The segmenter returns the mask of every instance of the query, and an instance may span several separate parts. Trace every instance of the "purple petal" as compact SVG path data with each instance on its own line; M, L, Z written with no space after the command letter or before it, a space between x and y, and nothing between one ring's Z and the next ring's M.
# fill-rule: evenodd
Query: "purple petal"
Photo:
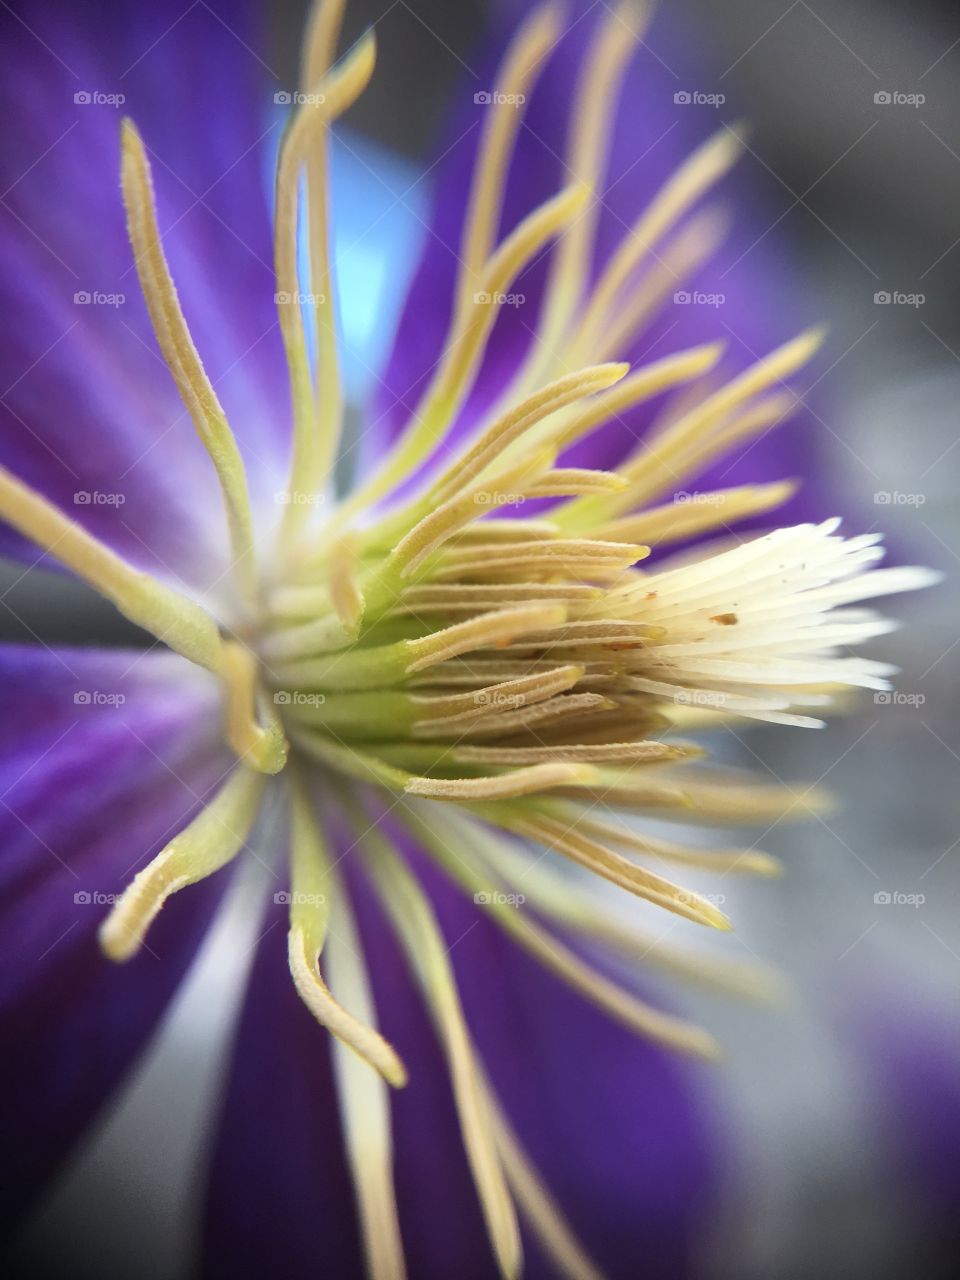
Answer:
M249 991L237 1035L232 1072L225 1096L209 1182L201 1274L205 1278L234 1277L239 1274L289 1276L313 1267L330 1280L352 1280L362 1272L351 1186L345 1164L327 1036L300 1002L289 974L286 950L286 908L271 904L252 972Z
M721 189L724 200L733 199L736 217L733 233L716 257L684 289L725 296L721 306L671 304L622 356L638 364L708 341L727 340L726 371L731 376L810 323L802 292L774 235L761 238L774 221L752 181L736 173ZM678 84L697 81L674 16L662 12L631 62L619 106L609 164L601 194L596 271L666 179L710 132L721 127L722 111L710 112L708 122L696 109L673 104ZM406 423L443 348L459 262L458 253L468 191L486 108L473 102L474 90L493 87L496 58L482 61L477 79L461 86L461 100L440 149L431 235L402 316L377 409L382 437L393 438ZM508 233L529 211L573 179L561 160L578 68L592 35L609 10L580 3L568 19L568 33L552 53L526 107L505 196L501 235ZM527 269L510 290L526 299L521 306L502 306L477 383L459 417L452 438L460 438L476 424L532 343L542 299L549 254ZM733 462L724 461L696 482L703 488L817 473L808 424L801 416L784 429L768 434ZM642 438L663 399L631 411L569 452L569 465L613 466ZM499 54L516 24L518 5L503 5L509 16L492 35Z
M5 1047L0 1077L8 1118L3 1194L4 1210L15 1214L55 1169L144 1044L191 958L222 885L217 879L184 894L161 913L142 954L127 966L113 966L100 955L95 934L111 899L190 817L229 763L212 741L214 683L171 655L0 647L0 718L11 739L0 768L0 931L0 1035Z
M695 1077L681 1063L629 1036L522 955L477 909L427 868L426 875L454 961L473 1034L514 1123L565 1213L607 1275L681 1278L689 1274L714 1164ZM246 1272L294 1274L321 1259L325 1277L360 1275L360 1254L325 1039L294 993L283 944L287 920L270 915L239 1037L212 1170L202 1275L213 1278ZM386 919L363 881L355 881L354 898L374 984L381 1028L407 1063L411 1082L392 1096L397 1198L408 1268L411 1277L456 1276L465 1280L492 1280L496 1274L460 1135L446 1066L420 996ZM555 1274L529 1239L526 1275L534 1280Z
M253 5L218 3L185 7L168 1L144 7L109 2L93 12L67 3L26 6L22 14L3 13L0 97L9 128L3 168L0 246L4 284L0 349L0 460L136 563L204 588L222 572L225 544L222 506L213 471L159 354L136 279L118 184L120 119L126 113L136 121L152 158L161 231L184 309L203 360L244 449L256 501L263 502L283 483L287 412L285 367L276 329L270 217L263 162L283 123L282 109L270 103L270 73L254 50L262 49Z

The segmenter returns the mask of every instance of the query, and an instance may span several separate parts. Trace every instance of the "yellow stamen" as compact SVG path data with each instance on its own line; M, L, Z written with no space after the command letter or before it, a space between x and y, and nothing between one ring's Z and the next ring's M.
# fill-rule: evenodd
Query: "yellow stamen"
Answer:
M99 937L103 952L114 961L127 961L139 950L149 927L169 897L180 889L203 879L225 866L239 851L246 841L258 812L266 777L239 764L221 789L190 823L134 878L101 926Z
M407 794L440 800L481 802L535 794L555 787L590 784L597 776L589 765L561 761L556 763L543 763L516 769L498 776L462 779L413 778L405 786Z
M776 482L765 485L750 485L710 492L685 494L683 501L674 501L638 514L610 522L598 529L598 535L615 541L622 539L631 542L644 541L659 546L720 527L728 528L739 521L768 511L786 502L797 489L794 482Z
M434 484L430 496L432 502L444 502L479 475L515 441L552 414L581 399L608 388L621 380L629 370L629 365L620 363L590 367L558 379L500 415Z
M546 605L528 605L481 615L418 639L405 642L409 657L405 672L412 674L474 649L507 644L525 632L561 624L566 619L566 611L562 606Z
M525 100L544 59L559 38L559 15L555 5L543 5L531 14L512 40L496 82L496 99L491 105L474 169L461 246L457 305L460 310L471 304L473 293L480 287L479 278L492 250L506 185L506 173L523 114L519 107Z
M631 0L607 12L583 62L571 110L566 160L568 171L595 190L599 189L606 167L617 101L629 59L644 34L653 6ZM594 199L558 243L548 282L543 319L538 335L541 357L550 360L583 297L590 269L601 203ZM527 376L533 380L536 376L532 371Z
M329 254L328 163L328 128L318 124L305 151L305 167L309 255L309 295L316 328L316 429L319 456L317 469L321 485L334 464L343 426L343 406L336 336L336 296ZM308 19L301 76L301 89L304 94L314 93L333 63L346 0L317 0Z
M535 921L521 911L474 869L473 863L453 852L467 846L472 852L474 823L445 823L443 813L427 822L409 813L404 817L421 841L432 851L451 877L488 910L499 925L542 963L586 997L634 1031L680 1051L706 1058L716 1058L718 1051L717 1043L701 1028L655 1009L591 968ZM438 824L443 836L433 829Z
M732 928L728 918L706 899L634 864L620 854L583 835L577 827L541 814L513 814L498 808L495 820L509 830L555 849L587 869L638 896L692 921L723 930Z
M393 1179L393 1158L388 1091L380 1077L364 1065L340 1040L334 1042L334 1062L345 1141L360 1217L366 1263L371 1280L404 1280L406 1274ZM328 934L326 949L330 986L339 1003L354 1010L359 1021L372 1026L376 1016L362 945L346 896L339 893L336 902L336 928Z
M568 497L598 493L618 492L626 488L628 483L625 479L614 472L581 468L563 468L550 471L542 479L527 487L524 497L531 499L549 497Z
M234 641L227 641L223 647L223 673L225 688L226 737L234 751L251 768L267 774L274 774L280 771L286 763L288 748L281 726L272 707L268 711L268 722L265 728L258 721L257 695L258 691L256 658L247 647Z
M567 1280L603 1280L602 1275L586 1254L564 1219L561 1211L550 1195L507 1120L486 1078L480 1075L491 1116L496 1144L508 1182L518 1206L560 1275Z
M370 31L336 68L312 87L312 98L299 109L283 142L279 156L276 181L275 262L279 322L289 367L294 415L293 455L288 489L291 499L284 512L286 534L297 528L311 507L305 498L320 493L326 476L325 466L335 444L319 437L316 404L307 353L299 286L300 280L297 263L299 192L301 171L319 134L348 109L364 90L373 72L376 56L375 37ZM331 316L320 316L317 329L325 344L333 333ZM320 170L314 165L314 196L316 201ZM314 214L325 224L325 205ZM322 259L314 264L322 272ZM334 388L334 405L338 396Z
M316 1019L370 1065L390 1084L401 1088L406 1082L406 1071L395 1051L379 1033L364 1020L350 1012L335 1000L320 975L317 963L327 937L331 895L339 896L328 850L302 784L296 781L291 785L291 894L288 957L291 973L299 995Z
M607 359L626 349L675 293L707 262L713 258L726 236L730 225L730 219L716 209L708 209L694 216L677 232L643 276L621 301L593 347L594 358Z
M474 381L485 344L512 280L583 206L588 194L584 187L577 185L565 189L530 213L491 256L482 274L476 302L454 322L440 365L409 425L374 475L351 494L338 510L337 519L344 522L405 479L443 439Z
M255 604L257 579L253 532L246 473L237 443L215 391L205 371L189 331L163 250L157 223L151 171L144 144L133 122L127 118L122 125L122 151L121 178L128 230L141 287L158 343L198 434L217 471L228 516L234 569L248 606Z
M449 960L448 949L427 898L402 861L377 831L371 830L361 839L361 848L371 867L373 880L422 989L447 1055L465 1146L493 1248L503 1277L518 1277L521 1267L521 1246L515 1213L491 1130L490 1116Z
M553 451L542 451L536 454L524 456L510 466L485 479L478 479L432 510L410 529L397 545L388 562L399 567L403 578L411 578L431 555L469 524L501 505L515 503L535 481L549 471L555 459Z
M617 296L646 255L653 252L655 245L698 199L730 169L742 152L742 137L735 130L725 127L695 150L663 187L648 207L633 224L606 266L592 295L575 339L575 351L592 351L602 334L609 318L614 313Z
M216 673L221 669L222 645L216 622L201 606L129 564L37 493L0 466L0 513L15 529L58 560L113 603L122 614L195 663Z

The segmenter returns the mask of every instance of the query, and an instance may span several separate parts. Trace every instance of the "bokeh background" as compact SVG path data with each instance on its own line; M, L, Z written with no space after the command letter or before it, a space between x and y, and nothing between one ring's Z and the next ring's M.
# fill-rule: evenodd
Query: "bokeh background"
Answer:
M960 701L957 572L960 567L960 306L960 14L952 4L871 0L671 0L700 83L676 85L724 95L718 114L753 123L741 177L770 209L768 236L795 259L798 312L830 319L829 345L816 370L817 472L850 513L849 528L886 530L897 561L934 564L949 575L944 586L898 605L910 626L873 647L902 666L895 696L865 700L823 732L750 730L725 744L724 753L788 780L821 779L843 799L836 812L807 824L779 826L765 841L789 866L785 879L730 890L726 908L737 920L736 946L790 975L791 1001L777 1012L683 996L729 1048L729 1061L710 1086L725 1161L721 1199L702 1239L702 1271L707 1280L930 1277L955 1274L960 1176ZM183 1011L163 1036L163 1059L142 1075L96 1146L80 1157L25 1235L19 1264L26 1273L180 1275L183 1261L176 1211L184 1205L187 1132L215 1083L215 1069ZM382 67L350 121L357 134L397 155L396 194L415 207L453 89L471 79L489 14L482 0L353 0L347 22L353 31L377 23ZM54 598L33 575L5 567L0 593L3 638L121 642L130 637L81 588L61 583ZM293 84L303 5L275 3L270 63L280 85ZM117 1207L109 1242L96 1221L106 1203ZM178 1081L193 1081L187 1103Z

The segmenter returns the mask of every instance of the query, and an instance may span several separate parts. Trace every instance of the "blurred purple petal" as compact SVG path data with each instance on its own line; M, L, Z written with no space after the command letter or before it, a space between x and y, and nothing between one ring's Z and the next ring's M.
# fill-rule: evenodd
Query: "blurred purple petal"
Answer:
M714 1152L695 1078L684 1065L634 1038L586 1004L507 941L495 926L414 853L412 860L431 892L450 948L473 1035L507 1110L549 1188L607 1276L681 1279L689 1273L714 1177ZM215 1278L267 1269L293 1275L321 1257L325 1277L345 1279L360 1274L360 1248L336 1112L326 1037L299 1002L286 971L284 914L267 914L262 946L237 1044L210 1184L203 1276ZM459 1280L492 1280L496 1273L462 1144L446 1065L417 988L385 918L363 879L351 877L382 1029L409 1067L410 1084L392 1095L396 1193L410 1277L457 1276ZM525 1238L528 1280L546 1280L556 1274L532 1238Z
M5 1047L0 1083L7 1108L7 1139L3 1172L3 1211L14 1215L58 1165L143 1046L193 954L222 885L222 878L182 896L161 913L142 955L122 968L105 963L94 936L114 896L187 820L229 763L211 738L213 682L170 655L0 647L0 718L11 740L0 770L0 924L4 941L0 965L0 1035Z
M351 1186L345 1164L331 1065L328 1034L315 1022L298 997L289 974L286 949L287 910L273 904L266 916L238 1033L209 1176L202 1262L197 1272L207 1280L244 1274L290 1276L312 1268L332 1280L351 1280L362 1273Z
M139 565L204 588L220 575L225 544L222 506L211 466L177 395L151 331L128 244L118 180L120 119L129 114L141 129L153 165L161 232L195 342L244 448L257 500L263 502L283 483L287 403L285 367L276 329L269 206L262 159L285 120L283 110L270 100L276 81L259 58L254 5L221 3L188 7L166 1L145 7L112 2L98 7L95 27L87 10L63 3L31 7L24 19L3 6L0 99L9 126L3 166L0 247L4 278L0 351L0 460ZM33 558L9 533L2 544Z

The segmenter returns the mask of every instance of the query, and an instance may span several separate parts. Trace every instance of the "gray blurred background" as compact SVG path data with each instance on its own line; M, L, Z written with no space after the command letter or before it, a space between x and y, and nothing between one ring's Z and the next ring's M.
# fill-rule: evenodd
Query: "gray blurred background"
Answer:
M831 466L866 527L885 528L903 561L933 564L950 574L947 585L896 606L911 625L874 646L874 656L895 659L903 668L893 699L864 704L824 732L754 730L727 744L730 758L750 763L754 754L786 781L822 778L844 803L823 821L779 828L764 843L788 862L788 877L732 892L726 908L738 920L737 945L790 974L796 990L788 1010L776 1014L689 998L689 1004L730 1048L730 1063L716 1087L718 1121L730 1152L726 1199L704 1237L704 1274L715 1279L955 1275L950 1198L960 1184L960 1088L950 1082L960 1076L960 833L956 803L960 782L957 614L960 340L960 13L952 4L806 0L674 0L691 14L690 63L704 65L703 81L728 95L727 119L746 114L755 126L745 166L766 188L777 236L790 243L831 330L820 393ZM352 117L351 125L418 162L428 161L450 92L483 35L482 0L353 0L348 20L353 32L376 20L383 54L377 76ZM0 623L4 637L121 641L110 612L67 583L53 600L17 569ZM284 83L293 83L303 5L286 0L276 5L275 64ZM924 95L923 105L875 104L876 93ZM924 295L919 305L874 302L883 293Z

